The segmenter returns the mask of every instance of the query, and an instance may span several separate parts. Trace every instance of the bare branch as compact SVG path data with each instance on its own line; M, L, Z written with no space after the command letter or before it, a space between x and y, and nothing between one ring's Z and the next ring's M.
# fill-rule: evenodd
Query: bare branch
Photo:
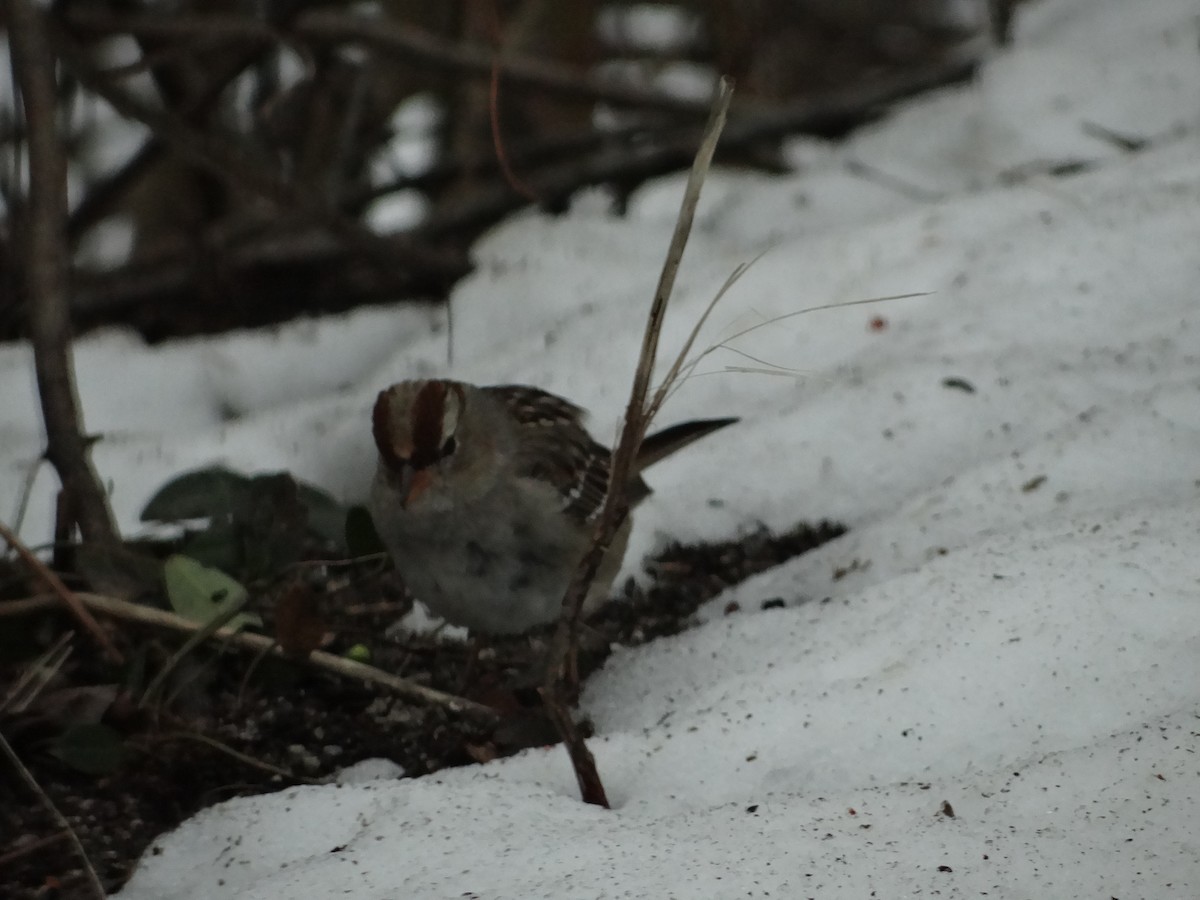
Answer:
M188 39L208 43L227 43L234 40L267 43L282 43L283 34L264 21L248 16L229 14L191 14L178 12L156 15L115 15L104 9L90 9L72 6L66 9L66 21L73 29L101 34L126 33L140 37Z
M532 190L549 205L559 204L582 186L615 181L626 185L688 164L699 138L698 129L677 126L672 129L628 129L606 134L590 132L540 141L512 155ZM733 111L721 141L722 152L788 133L822 131L867 119L896 97L967 76L976 62L966 59L913 71L785 107ZM391 295L387 277L341 266L346 252L326 229L298 231L295 222L270 223L262 234L216 245L222 261L223 283L238 289L247 270L263 265L311 265L319 262L342 273L322 279L322 296L342 298L347 304ZM205 258L187 254L125 266L111 272L81 275L71 303L76 314L101 319L129 306L149 301L166 306L191 296L212 278L204 271ZM466 239L529 201L497 177L492 187L482 187L460 201L443 200L425 223L416 227L416 236L434 241ZM444 161L425 174L407 178L346 201L353 210L375 197L404 188L432 190L456 178L462 164ZM554 157L586 150L593 151L563 164L550 162ZM91 207L90 195L75 213L86 223L96 219L82 214ZM97 187L97 206L104 208L107 192ZM164 146L154 137L142 152ZM342 302L315 300L341 308Z
M964 56L790 104L737 110L731 113L721 141L723 150L751 148L757 143L793 134L840 134L881 114L881 110L903 97L969 77L979 64L977 58ZM671 130L636 134L637 143L628 139L634 135L615 135L607 147L585 157L525 174L524 179L530 190L546 204L560 203L582 187L616 181L628 184L677 170L691 159L698 141L698 131L690 126ZM487 226L529 203L527 198L499 180L490 188L479 189L458 203L443 203L434 214L417 228L417 233L432 238Z
M483 723L495 722L497 714L488 707L467 699L442 692L390 674L374 667L322 651L315 651L303 660L287 657L291 661L381 686L404 698L417 703L440 706L456 714L461 714ZM123 619L190 634L204 627L172 612L93 593L77 592L76 596L91 610ZM212 640L254 653L268 653L281 658L284 654L272 638L265 635L221 628L212 635ZM21 600L0 601L0 616L26 614L42 609L54 608L56 599L48 596L39 596Z
M20 89L29 145L29 194L19 226L24 232L24 275L30 334L35 354L35 367L47 438L47 455L56 469L84 541L109 544L119 539L107 498L89 458L87 437L83 434L70 348L69 263L66 240L67 207L65 154L57 130L54 66L44 16L29 0L6 0L14 80Z
M294 31L306 39L340 43L356 43L453 74L464 72L482 78L490 78L496 64L508 85L535 88L552 94L622 107L655 110L699 118L707 111L707 104L652 90L606 82L589 75L542 61L505 54L497 61L495 51L446 40L432 33L382 18L369 18L323 10L304 13L295 22Z
M80 600L77 594L69 589L57 574L38 559L10 529L0 522L0 535L18 554L34 576L52 590L61 603L65 603L76 618L95 640L109 659L119 664L125 663L123 656L110 640L108 636Z
M86 195L71 214L68 223L68 234L73 241L78 239L89 227L108 215L130 188L163 157L168 145L152 135L133 156L119 169L93 184ZM235 54L227 52L210 76L209 82L179 112L186 120L195 121L210 111L228 85L237 77L260 58L265 49L275 44L263 42ZM67 19L73 22L77 11L70 10Z
M284 180L269 166L242 147L236 136L213 129L202 131L172 112L149 105L127 88L103 77L88 60L84 51L68 36L58 35L60 57L77 79L90 91L103 98L121 114L144 124L182 156L205 168L241 189L249 191L328 229L386 271L446 281L455 279L468 271L467 261L459 254L441 251L404 235L379 236L328 205L322 197Z

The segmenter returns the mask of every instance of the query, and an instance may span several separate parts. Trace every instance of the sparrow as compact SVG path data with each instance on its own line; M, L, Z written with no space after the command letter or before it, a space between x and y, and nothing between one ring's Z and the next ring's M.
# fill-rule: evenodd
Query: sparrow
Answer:
M435 379L402 381L379 392L371 421L379 460L368 504L377 532L407 587L433 614L478 636L517 635L558 619L565 590L591 541L608 486L611 452L588 434L582 408L545 390L523 385L478 386L460 381ZM703 437L738 421L733 417L685 422L645 438L626 489L631 510L651 493L640 473L647 467ZM627 515L611 543L585 601L584 613L591 613L605 601L625 555L631 524Z

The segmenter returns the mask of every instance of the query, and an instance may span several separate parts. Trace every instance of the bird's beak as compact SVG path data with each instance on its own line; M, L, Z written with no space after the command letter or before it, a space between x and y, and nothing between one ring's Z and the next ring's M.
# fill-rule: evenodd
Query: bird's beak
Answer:
M422 494L426 491L431 484L434 476L430 469L423 468L414 470L409 470L402 482L400 504L402 508L406 508Z

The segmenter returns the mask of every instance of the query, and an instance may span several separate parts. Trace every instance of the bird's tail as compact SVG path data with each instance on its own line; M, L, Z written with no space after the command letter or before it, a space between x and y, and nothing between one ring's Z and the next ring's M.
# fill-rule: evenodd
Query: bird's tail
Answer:
M739 421L736 417L715 419L695 420L682 423L666 428L649 435L643 440L638 456L635 469L639 472L690 444L716 431Z

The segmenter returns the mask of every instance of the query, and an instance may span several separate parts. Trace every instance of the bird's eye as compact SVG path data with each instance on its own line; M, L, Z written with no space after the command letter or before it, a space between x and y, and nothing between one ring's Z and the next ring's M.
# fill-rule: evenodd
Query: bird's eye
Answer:
M455 452L457 444L455 437L452 435L447 437L441 448L441 455L443 458L451 456Z

